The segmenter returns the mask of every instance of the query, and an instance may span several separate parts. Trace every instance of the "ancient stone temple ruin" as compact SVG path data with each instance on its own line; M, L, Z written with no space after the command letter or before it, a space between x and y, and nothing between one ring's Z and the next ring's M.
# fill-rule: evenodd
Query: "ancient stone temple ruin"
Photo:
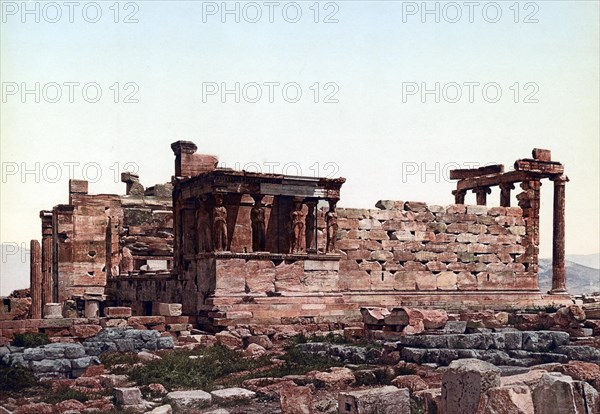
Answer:
M513 309L571 302L565 288L564 257L564 218L566 178L562 164L551 160L550 150L534 149L531 159L518 159L510 172L500 165L450 172L457 181L453 204L440 206L411 201L379 201L374 209L338 208L344 178L320 178L256 173L219 168L216 156L197 154L195 143L180 140L171 146L175 156L175 172L170 183L145 189L134 174L123 174L127 187L126 195L88 195L87 182L71 180L69 204L42 212L42 244L32 240L31 271L32 318L42 318L44 303L76 301L79 310L89 308L90 315L106 305L132 307L134 315L156 315L161 302L181 304L184 316L201 328L215 330L237 325L347 324L360 320L361 306L408 306ZM550 293L538 291L538 267L540 188L543 178L554 182L553 288ZM487 206L487 196L495 185L500 188L500 202ZM518 206L511 206L511 191L519 187ZM476 204L464 204L468 191L475 193Z

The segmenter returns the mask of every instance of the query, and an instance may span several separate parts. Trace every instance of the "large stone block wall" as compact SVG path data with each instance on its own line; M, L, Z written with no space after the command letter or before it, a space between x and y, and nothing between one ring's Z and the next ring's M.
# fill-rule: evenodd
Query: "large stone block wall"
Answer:
M75 296L90 294L103 295L108 278L133 271L139 271L142 266L157 267L166 271L171 265L173 250L173 225L172 202L170 192L148 195L140 194L120 196L119 195L87 194L87 182L71 180L69 204L55 206L52 213L52 273L54 300L61 303ZM131 269L123 269L123 252L126 247L131 255Z
M423 203L409 202L388 203L389 209L338 209L338 247L342 253L340 264L340 290L359 291L443 291L538 290L537 273L526 250L526 228L521 207L492 207L468 205L428 206Z

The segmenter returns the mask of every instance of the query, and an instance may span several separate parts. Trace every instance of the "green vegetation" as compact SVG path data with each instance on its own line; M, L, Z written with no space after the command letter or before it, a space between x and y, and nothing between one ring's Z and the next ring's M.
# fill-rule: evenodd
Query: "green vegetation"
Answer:
M23 389L37 385L38 381L30 370L20 366L8 367L4 365L0 365L0 394L6 392L15 392L23 390Z
M83 403L89 400L89 397L85 393L66 387L62 387L54 391L49 393L44 399L45 402L51 404L56 404L62 401L73 399Z
M329 331L326 335L320 335L306 336L302 334L299 335L294 338L295 343L306 343L321 342L333 344L347 345L356 346L368 349L379 349L383 347L380 343L371 341L364 340L358 341L350 340L341 335Z
M50 343L49 339L46 334L38 333L26 333L22 334L15 334L12 343L15 346L29 348L45 345Z
M246 371L252 371L270 364L268 357L256 359L245 359L240 352L230 350L220 346L190 350L173 350L160 353L161 359L151 361L142 365L137 365L129 368L126 373L132 380L141 385L147 385L153 383L160 383L169 389L189 389L198 388L209 391L214 389L215 381L231 374Z

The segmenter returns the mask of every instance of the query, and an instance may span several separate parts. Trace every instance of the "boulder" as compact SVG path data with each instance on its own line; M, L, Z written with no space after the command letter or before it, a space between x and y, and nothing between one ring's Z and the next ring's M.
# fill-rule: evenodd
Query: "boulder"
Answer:
M500 382L501 372L499 368L489 363L475 359L460 359L452 362L442 376L442 411L447 414L456 413L476 413L478 407L483 395L488 389L501 386Z

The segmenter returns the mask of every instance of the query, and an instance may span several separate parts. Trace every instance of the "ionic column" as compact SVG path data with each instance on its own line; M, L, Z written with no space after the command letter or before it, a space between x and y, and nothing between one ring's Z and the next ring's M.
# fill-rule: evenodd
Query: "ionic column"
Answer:
M553 255L552 260L553 270L551 294L566 293L565 258L565 184L569 181L568 177L562 175L553 179L554 185L553 220Z
M491 194L491 189L488 187L479 187L472 190L472 192L476 194L476 201L477 205L486 205L487 201L487 194Z
M42 284L43 282L41 266L41 247L38 240L31 240L30 247L30 295L32 300L31 311L31 319L41 319L42 315Z
M510 207L511 203L511 190L515 188L513 183L503 183L499 185L500 189L500 206L505 207Z
M452 193L455 197L455 204L464 204L465 197L466 193L466 190L453 190Z

